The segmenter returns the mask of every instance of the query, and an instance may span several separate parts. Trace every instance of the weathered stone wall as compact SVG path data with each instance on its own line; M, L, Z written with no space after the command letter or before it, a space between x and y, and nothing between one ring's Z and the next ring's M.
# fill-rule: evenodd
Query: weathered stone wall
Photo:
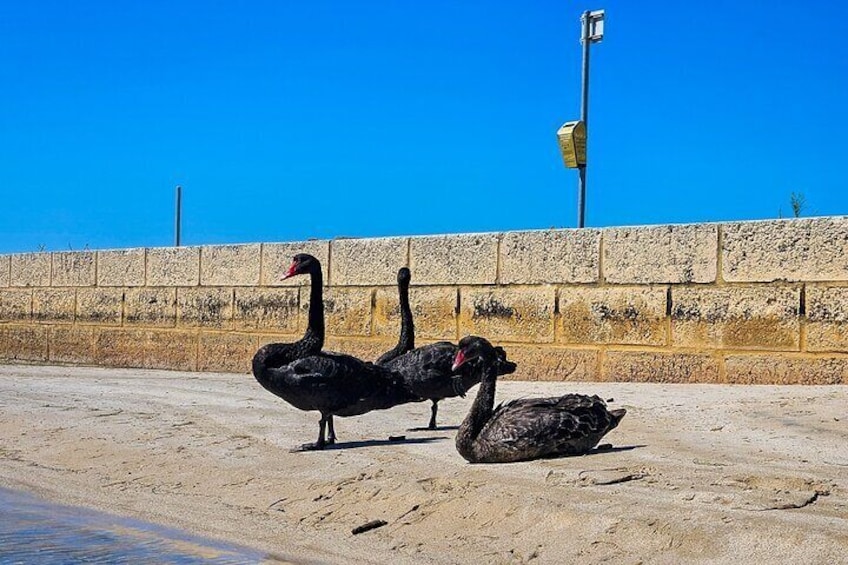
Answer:
M397 268L409 265L413 276L411 295L419 343L477 333L503 345L520 366L515 378L531 380L613 380L670 382L785 383L848 383L848 217L732 223L339 240L286 243L0 255L0 359L38 363L67 363L248 373L251 355L263 342L296 340L305 330L309 293L307 276L278 281L294 253L307 252L319 257L324 267L328 348L373 359L397 340L399 318L395 285Z

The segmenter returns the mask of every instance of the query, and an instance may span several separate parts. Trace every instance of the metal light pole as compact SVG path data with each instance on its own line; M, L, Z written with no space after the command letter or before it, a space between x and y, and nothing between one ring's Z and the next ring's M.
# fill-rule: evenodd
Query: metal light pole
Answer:
M176 186L175 207L175 246L181 246L181 194L182 190L180 185Z
M588 143L588 110L590 45L601 41L603 37L604 20L605 10L596 10L594 11L585 11L581 17L582 26L581 41L583 50L582 63L581 115L580 121L582 121L585 131L586 139ZM586 162L577 166L579 175L578 206L578 227L582 228L585 224L586 169Z

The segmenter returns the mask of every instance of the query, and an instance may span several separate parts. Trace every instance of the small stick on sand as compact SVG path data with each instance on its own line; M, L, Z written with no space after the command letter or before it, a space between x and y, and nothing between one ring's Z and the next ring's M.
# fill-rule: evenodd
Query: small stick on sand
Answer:
M373 520L352 529L352 534L355 535L366 532L370 530L384 526L388 523L383 520Z

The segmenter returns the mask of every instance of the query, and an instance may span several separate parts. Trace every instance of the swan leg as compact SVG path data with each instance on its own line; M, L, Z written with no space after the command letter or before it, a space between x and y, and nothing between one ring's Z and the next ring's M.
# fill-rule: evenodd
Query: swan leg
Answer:
M334 430L334 422L332 414L327 417L327 427L328 431L327 444L334 444L336 440L336 436Z
M438 400L432 400L431 413L431 418L428 425L428 430L436 430L437 428L436 423L436 419L438 407Z
M327 421L332 416L326 416L322 414L322 416L319 422L319 435L317 441L314 443L307 443L293 449L292 452L319 450L323 450L327 443L325 439L325 428Z

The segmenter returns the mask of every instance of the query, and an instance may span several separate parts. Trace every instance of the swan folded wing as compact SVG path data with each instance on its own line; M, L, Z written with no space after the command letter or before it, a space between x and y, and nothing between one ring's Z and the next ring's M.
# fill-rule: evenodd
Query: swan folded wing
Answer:
M450 368L457 350L456 346L448 342L437 342L410 351L392 360L386 364L387 368L397 371L409 372L432 371L450 372Z
M480 435L490 441L495 441L503 448L513 449L517 451L534 450L551 453L558 453L566 446L582 444L581 440L605 433L610 424L610 419L603 402L599 398L583 397L579 395L568 395L561 397L526 399L519 399L500 405L494 412L490 420L483 429Z
M343 355L325 355L321 354L302 358L280 367L267 370L267 388L301 410L330 409L348 404L363 394L372 394L378 385L368 378L368 366L355 358Z
M450 378L453 374L451 367L457 348L448 342L439 342L416 349L398 357L385 365L386 368L399 374L408 385L417 390L422 387L439 389L442 385L449 388ZM423 394L426 391L420 390Z

